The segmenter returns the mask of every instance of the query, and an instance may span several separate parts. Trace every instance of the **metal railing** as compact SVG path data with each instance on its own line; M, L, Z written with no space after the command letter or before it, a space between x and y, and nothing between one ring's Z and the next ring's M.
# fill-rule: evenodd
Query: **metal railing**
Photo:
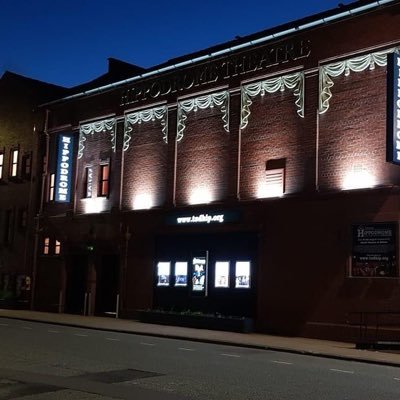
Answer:
M351 326L357 327L358 335L356 341L360 346L377 344L380 342L400 342L400 311L355 311L347 314L347 323Z

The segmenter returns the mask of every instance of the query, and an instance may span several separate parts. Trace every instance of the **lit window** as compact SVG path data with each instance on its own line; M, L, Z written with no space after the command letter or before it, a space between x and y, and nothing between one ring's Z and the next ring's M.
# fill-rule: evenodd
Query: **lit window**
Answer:
M89 166L85 168L85 178L84 193L84 197L86 198L90 198L92 197L93 181L93 168Z
M13 149L12 151L11 149L10 166L10 176L13 177L17 177L18 171L18 166L19 150L17 149Z
M47 255L49 254L50 242L50 238L48 237L47 236L44 240L43 254Z
M3 173L4 157L4 153L0 153L0 181L3 177Z
M49 185L49 201L54 201L55 187L55 174L53 173L54 174L50 174Z
M104 164L100 165L100 170L99 191L99 196L103 196L104 197L108 196L109 192L109 177L110 169L109 164Z
M57 240L55 242L55 254L58 255L61 253L61 242Z

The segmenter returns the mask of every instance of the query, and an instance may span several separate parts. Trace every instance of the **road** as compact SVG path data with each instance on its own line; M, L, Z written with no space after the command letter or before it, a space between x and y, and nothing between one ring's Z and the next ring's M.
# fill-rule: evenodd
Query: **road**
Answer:
M178 400L188 399L199 400L245 400L249 399L278 400L400 400L400 368L322 358L281 352L208 344L204 343L102 331L0 318L0 399L49 400L111 400L115 399Z

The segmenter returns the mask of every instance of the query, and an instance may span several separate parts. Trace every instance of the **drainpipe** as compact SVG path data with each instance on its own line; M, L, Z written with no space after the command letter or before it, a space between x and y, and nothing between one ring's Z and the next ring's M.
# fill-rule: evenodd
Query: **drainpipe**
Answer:
M316 150L315 169L315 189L317 193L319 190L319 147L320 123L320 117L319 110L317 107L316 114Z
M241 146L242 134L242 130L239 126L238 139L238 145L237 164L237 183L236 194L236 198L239 202L240 198L240 186L241 162Z
M41 225L41 219L43 214L43 210L45 191L46 184L48 172L49 156L49 135L48 131L49 109L46 109L45 121L44 126L44 133L46 142L45 153L45 161L42 175L41 188L40 201L38 213L35 219L35 226L34 249L32 275L31 298L31 310L34 310L35 305L34 303L36 287L37 269L37 265L39 250L39 240Z

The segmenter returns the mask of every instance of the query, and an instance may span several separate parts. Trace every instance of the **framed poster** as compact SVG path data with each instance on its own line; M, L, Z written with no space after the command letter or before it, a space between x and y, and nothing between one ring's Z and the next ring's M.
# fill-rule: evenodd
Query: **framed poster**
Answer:
M158 262L157 267L157 286L169 286L170 284L170 262Z
M396 248L398 227L397 223L368 223L364 224L352 225L352 259L350 276L355 277L394 277L398 276L397 267L397 253Z
M230 263L227 261L217 261L215 264L215 285L214 283L215 288L228 288L229 284L230 274L229 275Z
M200 252L193 256L192 261L192 291L203 294L203 295L207 295L207 289L208 267L208 251L203 251L205 252Z
M188 269L188 263L186 262L175 262L175 285L176 287L181 286L187 286L187 281L188 281L187 277Z
M244 289L250 288L250 262L248 261L237 261L235 265L235 288L246 288Z

